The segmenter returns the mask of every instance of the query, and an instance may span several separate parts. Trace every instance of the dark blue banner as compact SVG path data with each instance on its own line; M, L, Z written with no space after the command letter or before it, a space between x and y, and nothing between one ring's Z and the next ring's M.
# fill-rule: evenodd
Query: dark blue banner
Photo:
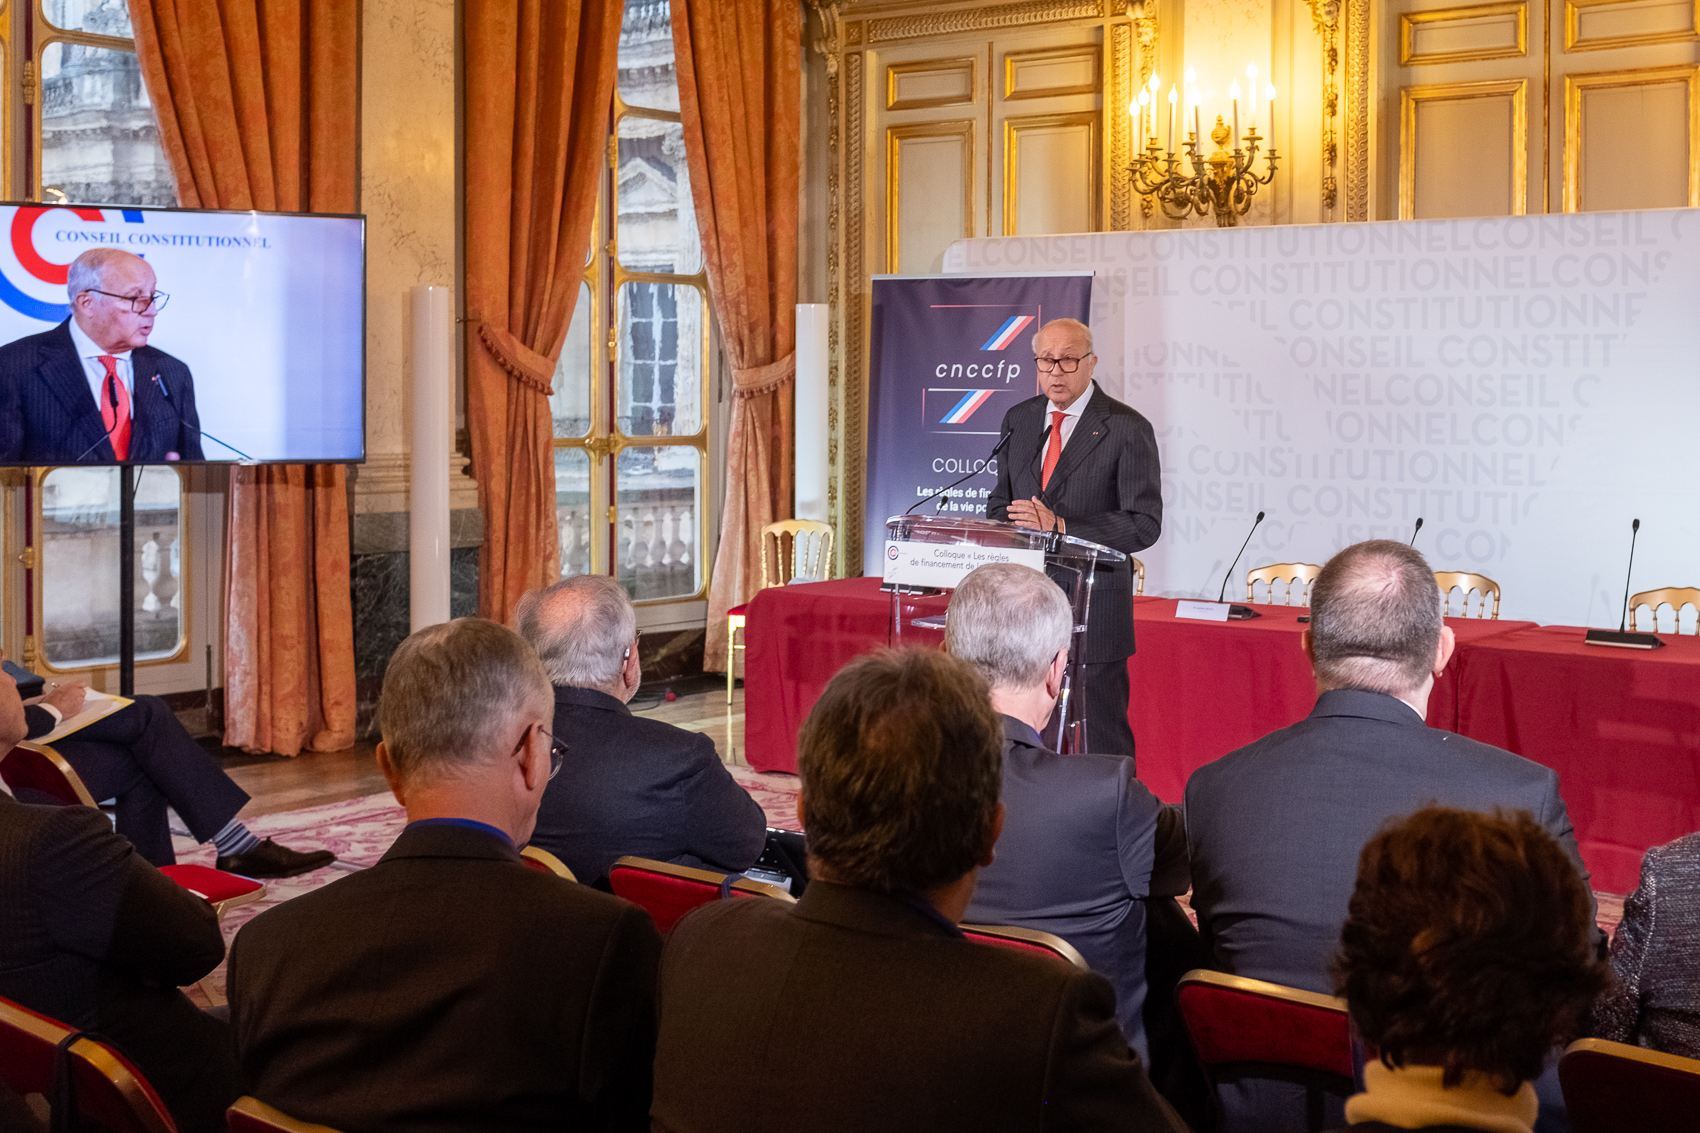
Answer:
M974 474L950 491L943 513L979 517L996 479L997 464L988 460L1007 410L1038 393L1031 341L1040 326L1055 318L1089 319L1091 273L1048 273L1031 275L872 277L871 357L863 574L881 576L886 521L973 470ZM937 499L916 510L930 513L941 506Z

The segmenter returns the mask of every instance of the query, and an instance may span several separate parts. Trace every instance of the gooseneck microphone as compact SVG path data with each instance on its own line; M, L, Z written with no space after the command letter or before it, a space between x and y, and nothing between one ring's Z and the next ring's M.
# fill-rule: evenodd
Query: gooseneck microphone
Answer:
M1663 647L1665 643L1654 633L1626 632L1627 616L1633 567L1633 555L1640 525L1639 517L1632 520L1632 533L1628 568L1626 575L1623 610L1620 616L1620 626L1618 631L1591 629L1585 633L1584 642L1587 644L1639 649L1651 649Z
M1414 543L1418 533L1420 531L1424 521L1422 517L1417 517L1410 540L1408 545L1414 548Z
M907 516L926 503L944 496L954 488L973 476L985 471L987 466L1008 443L1012 436L1012 431L1006 430L1003 435L988 455L985 463L978 468L971 467L970 471L934 494L912 504L903 514ZM942 499L938 511L942 511L944 501Z
M232 445L201 429L198 425L191 425L186 421L158 372L151 376L151 380L158 388L167 403L172 409L181 429L185 427L193 429L199 436L219 444L233 452L243 459L252 461L254 458Z
M1225 590L1227 582L1232 576L1235 568L1252 536L1265 517L1265 512L1259 510L1250 531L1224 577L1219 593L1218 604L1225 600ZM1237 616L1246 617L1257 616L1255 612L1246 607L1241 606L1240 609L1247 609L1246 614Z
M111 429L108 429L94 442L70 463L79 463L104 441L111 440ZM112 428L116 428L116 419L119 403L116 395L115 382L103 384L114 413L114 424Z

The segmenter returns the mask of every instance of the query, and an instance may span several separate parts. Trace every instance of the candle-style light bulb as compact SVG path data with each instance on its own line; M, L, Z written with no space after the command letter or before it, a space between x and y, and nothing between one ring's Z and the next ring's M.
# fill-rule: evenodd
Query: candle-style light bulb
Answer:
M1195 84L1197 82L1195 69L1189 66L1186 70L1184 76L1185 83L1189 85Z
M1233 131L1232 136L1236 151L1238 150L1240 133L1239 128L1239 121L1238 102L1240 90L1237 80L1230 83L1229 93L1231 101L1233 124Z
M1232 100L1237 100L1240 95L1240 89L1237 80L1230 83L1229 95Z
M1168 151L1172 154L1175 148L1175 124L1177 97L1177 92L1175 84L1171 83L1171 88L1168 96L1169 110Z
M1149 81L1149 89L1154 94L1160 90L1160 79L1157 73L1153 72Z
M1252 93L1255 93L1256 87L1255 81L1257 76L1257 68L1255 62L1248 64L1246 71L1250 85L1249 88Z

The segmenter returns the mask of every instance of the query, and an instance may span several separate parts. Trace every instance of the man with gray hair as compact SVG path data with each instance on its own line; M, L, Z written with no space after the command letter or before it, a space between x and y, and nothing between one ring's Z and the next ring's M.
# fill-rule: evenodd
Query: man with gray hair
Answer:
M1015 563L977 567L954 591L947 612L946 649L975 666L985 678L1002 727L1004 827L995 862L983 870L966 918L971 922L1019 926L1054 933L1069 941L1116 988L1118 1021L1131 1046L1150 1062L1142 1014L1146 999L1146 897L1183 895L1188 884L1184 837L1177 811L1159 802L1135 776L1132 759L1110 755L1059 755L1046 749L1040 737L1060 694L1074 618L1061 589L1041 572Z
M410 822L377 865L263 912L239 932L230 954L230 1013L244 1082L253 1095L299 1120L344 1129L646 1129L653 1055L654 986L661 941L648 914L624 901L525 866L517 848L529 838L544 789L566 752L548 730L553 704L549 680L533 650L513 630L471 617L417 631L390 659L380 702L377 762Z
M746 871L759 859L767 837L765 813L729 773L708 736L633 714L627 706L642 681L635 610L624 588L607 576L580 574L524 596L516 609L516 629L537 650L554 688L554 730L572 746L564 770L545 792L532 844L559 856L581 882L603 886L613 862L624 854L728 872Z
M1203 939L1223 971L1327 994L1333 992L1329 969L1354 887L1360 850L1385 822L1433 805L1470 810L1527 810L1558 840L1587 880L1555 771L1494 747L1425 724L1432 685L1452 656L1455 636L1443 620L1439 588L1424 557L1401 542L1378 540L1351 545L1329 560L1311 588L1310 626L1301 639L1312 661L1319 696L1310 716L1193 772L1184 800L1195 913ZM1224 1094L1232 1129L1296 1128L1304 1122L1303 1098L1260 1083L1236 1099Z
M155 272L143 258L117 248L99 247L83 252L67 268L70 316L51 330L19 339L0 348L0 462L40 464L199 461L203 456L192 374L182 361L147 344L156 318L170 296L156 290Z

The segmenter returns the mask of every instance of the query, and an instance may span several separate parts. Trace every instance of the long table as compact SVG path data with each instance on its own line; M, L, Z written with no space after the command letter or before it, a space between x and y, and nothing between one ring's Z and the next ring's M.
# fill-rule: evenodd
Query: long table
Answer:
M1581 628L1457 618L1448 620L1459 642L1456 654L1431 695L1427 722L1516 752L1555 769L1596 888L1621 893L1632 890L1643 850L1700 828L1700 638L1661 635L1669 647L1647 653L1582 645ZM1137 598L1133 607L1138 651L1130 661L1129 719L1137 740L1139 776L1161 799L1179 801L1192 770L1308 714L1316 696L1309 665L1300 645L1302 608L1257 605L1261 618L1227 624L1176 619L1173 599ZM795 771L797 732L828 680L852 657L888 645L890 601L875 579L852 579L765 589L753 601L746 624L746 758L760 770ZM917 617L944 611L943 596L911 601L905 611ZM942 633L906 630L905 644L938 644Z

